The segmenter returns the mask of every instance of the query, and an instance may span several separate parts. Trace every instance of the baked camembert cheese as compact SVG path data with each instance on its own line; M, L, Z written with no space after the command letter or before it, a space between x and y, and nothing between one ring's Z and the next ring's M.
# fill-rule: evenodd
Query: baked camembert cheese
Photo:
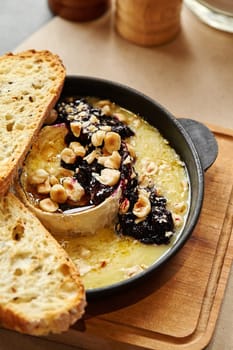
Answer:
M21 194L23 198L45 225L60 241L77 263L84 276L91 276L107 270L107 266L114 266L115 256L123 257L122 264L117 263L117 281L128 277L143 270L154 261L159 248L162 254L169 246L183 226L188 209L189 192L188 179L184 164L174 150L157 130L140 117L124 109L110 101L89 97L70 97L59 101L37 139L25 161L20 178ZM101 277L99 283L93 282L89 278L86 286L92 288L106 283L106 278ZM102 245L99 250L93 247L93 241L95 246ZM145 254L144 250L151 250L151 254ZM132 266L132 260L139 262ZM103 258L103 249L107 255ZM129 255L135 259L128 259ZM108 281L111 285L112 277Z

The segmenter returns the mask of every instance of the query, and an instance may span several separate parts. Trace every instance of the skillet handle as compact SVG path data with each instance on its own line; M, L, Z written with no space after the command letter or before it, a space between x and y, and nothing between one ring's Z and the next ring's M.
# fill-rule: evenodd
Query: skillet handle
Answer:
M213 164L217 157L218 153L218 145L216 140L212 132L203 124L195 120L183 118L178 118L179 121L189 135L193 142L195 146L199 156L202 166L205 171Z

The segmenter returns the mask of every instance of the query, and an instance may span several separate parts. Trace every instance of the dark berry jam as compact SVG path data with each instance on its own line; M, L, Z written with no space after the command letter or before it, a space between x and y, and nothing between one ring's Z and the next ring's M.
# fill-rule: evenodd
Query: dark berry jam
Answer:
M118 215L118 221L116 228L117 233L130 236L146 244L166 244L170 243L171 236L173 235L174 225L171 212L166 209L166 200L163 196L158 196L155 188L144 188L144 190L148 192L148 201L150 204L150 212L142 219L138 218L133 212L135 206L139 198L139 186L136 178L126 186L123 197L121 198L120 209Z
M97 147L93 146L91 141L93 133L99 130L106 130L120 134L122 143L119 152L122 158L121 164L119 169L121 176L117 184L113 186L104 185L97 181L93 174L101 175L101 170L103 170L104 166L98 163L96 158L90 165L85 158L77 157L75 162L71 164L68 164L61 160L61 165L62 167L76 172L74 176L86 191L86 201L83 205L98 205L111 195L116 189L119 186L120 180L125 179L132 173L132 162L126 166L123 165L124 161L129 155L128 149L123 141L135 133L126 125L113 116L108 116L104 115L101 109L94 107L83 98L79 99L73 98L68 98L59 102L56 107L58 114L57 120L55 122L56 124L61 123L65 123L69 131L65 138L65 142L68 147L71 142L78 142L86 148L86 156L90 155ZM71 122L80 122L82 127L80 134L77 138L73 133L70 126ZM101 144L98 148L101 153L104 145L104 144Z

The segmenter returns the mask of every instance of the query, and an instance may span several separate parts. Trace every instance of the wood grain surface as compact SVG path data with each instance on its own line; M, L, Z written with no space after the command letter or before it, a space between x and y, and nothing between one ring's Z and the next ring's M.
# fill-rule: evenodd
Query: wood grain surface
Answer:
M118 33L124 38L136 44L144 46L151 46L163 44L174 39L180 30L180 16L182 4L182 0L164 1L166 0L143 0L145 1L137 0L117 0L115 7L115 23Z
M232 161L233 145L233 131L211 126L219 144L219 155L213 166L205 174L205 193L204 202L200 219L190 239L177 255L170 260L161 270L136 287L103 300L89 302L85 319L78 323L68 332L62 335L48 337L52 341L90 349L156 349L163 350L187 349L191 350L204 348L209 342L213 333L227 282L233 255L232 223L233 205L233 165Z

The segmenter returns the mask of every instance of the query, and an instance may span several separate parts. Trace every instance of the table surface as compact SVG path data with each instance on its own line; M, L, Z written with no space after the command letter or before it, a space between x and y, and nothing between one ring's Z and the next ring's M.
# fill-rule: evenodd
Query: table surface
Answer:
M233 82L233 35L214 30L199 21L184 7L182 13L182 30L178 37L170 43L159 47L145 48L130 44L118 36L114 29L112 18L110 13L95 21L87 23L73 23L53 16L48 7L46 0L32 0L22 0L18 2L11 0L0 0L0 54L10 51L19 51L30 48L41 49L48 49L60 55L63 60L69 74L96 76L117 81L133 87L154 98L177 116L188 117L207 123L215 124L227 128L233 128L233 100L232 96ZM233 318L233 305L231 301L231 297L233 290L233 271L231 271L223 302L213 338L207 349L212 350L220 349L227 350L233 349L233 336L232 332ZM8 350L17 348L28 349L72 350L71 346L55 344L47 340L18 334L7 330L0 329L0 350Z

